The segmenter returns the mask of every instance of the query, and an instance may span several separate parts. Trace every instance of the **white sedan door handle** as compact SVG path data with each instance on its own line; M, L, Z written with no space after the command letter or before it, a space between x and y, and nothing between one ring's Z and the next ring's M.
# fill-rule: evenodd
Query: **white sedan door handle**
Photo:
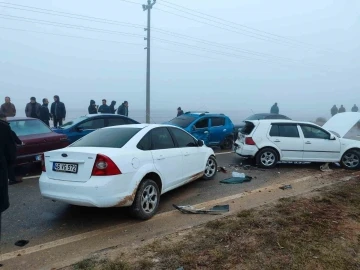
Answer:
M157 160L164 160L166 158L162 156L162 155L158 157Z
M189 153L185 153L184 156L189 156L190 154Z
M273 142L280 142L280 140L276 140Z
M305 142L305 144L312 144L310 143L312 142L309 141Z

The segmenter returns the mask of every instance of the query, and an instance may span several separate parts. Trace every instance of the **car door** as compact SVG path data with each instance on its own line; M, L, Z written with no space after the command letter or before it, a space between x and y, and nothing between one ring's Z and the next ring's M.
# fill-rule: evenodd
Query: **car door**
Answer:
M186 132L178 128L169 128L169 129L182 153L183 161L183 175L186 181L190 181L199 176L199 174L204 172L206 159L206 153L201 146L199 147L196 139Z
M183 173L183 162L182 153L180 149L174 145L175 143L169 131L166 127L161 127L151 130L151 139L152 149L151 151L156 169L158 170L161 175L163 184L163 188L164 192L173 188L180 184L184 180Z
M301 125L301 129L303 134L304 140L304 161L317 161L321 162L332 161L339 161L340 159L341 144L339 138L335 137L334 141L330 139L330 133L324 130L319 127L312 125Z
M203 117L205 118L201 118L195 122L193 126L191 128L192 132L191 133L196 139L204 141L206 145L209 145L209 126L210 122L208 117Z
M272 142L280 149L282 158L280 160L295 161L303 161L303 151L304 145L303 138L300 136L298 124L278 123L273 123L271 126L268 137L271 142Z
M105 122L104 118L93 118L95 119L91 119L85 120L86 121L80 123L74 127L74 131L69 137L70 141L73 142L74 142L92 132L96 130L97 129L104 128L105 126Z
M219 145L225 138L225 137L228 133L228 131L225 125L226 121L225 122L225 117L211 117L210 119L209 138L209 145Z

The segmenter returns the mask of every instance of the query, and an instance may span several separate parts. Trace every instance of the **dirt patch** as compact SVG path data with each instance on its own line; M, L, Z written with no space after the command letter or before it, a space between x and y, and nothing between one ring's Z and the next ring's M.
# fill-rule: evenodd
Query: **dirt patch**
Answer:
M121 255L121 261L91 260L88 268L79 268L78 264L73 269L177 269L182 266L186 269L336 269L360 269L360 183L358 179L335 185L313 192L312 196L284 198L274 204L240 212L236 215L210 222L205 225L166 237Z

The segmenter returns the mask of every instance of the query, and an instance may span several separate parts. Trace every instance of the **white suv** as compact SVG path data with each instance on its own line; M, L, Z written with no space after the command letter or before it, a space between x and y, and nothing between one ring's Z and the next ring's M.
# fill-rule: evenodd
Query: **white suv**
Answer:
M242 128L234 145L235 152L242 157L255 158L258 165L264 168L273 168L280 161L327 162L340 162L343 167L350 169L356 169L360 168L360 142L356 140L343 138L354 126L360 120L360 113L349 113L336 114L322 127L316 125L312 123L284 120L262 120L246 121L246 125Z

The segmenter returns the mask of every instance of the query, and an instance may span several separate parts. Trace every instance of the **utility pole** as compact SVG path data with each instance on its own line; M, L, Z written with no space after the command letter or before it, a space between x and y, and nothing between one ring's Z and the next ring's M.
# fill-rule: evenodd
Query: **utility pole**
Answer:
M145 48L147 51L147 62L146 81L146 123L150 123L150 30L151 14L151 10L154 5L155 5L156 1L157 0L153 0L153 3L151 3L151 0L147 0L147 5L143 5L143 11L147 11L147 26L148 27L143 30L147 31L147 37L143 39L148 41L147 42L147 47Z

